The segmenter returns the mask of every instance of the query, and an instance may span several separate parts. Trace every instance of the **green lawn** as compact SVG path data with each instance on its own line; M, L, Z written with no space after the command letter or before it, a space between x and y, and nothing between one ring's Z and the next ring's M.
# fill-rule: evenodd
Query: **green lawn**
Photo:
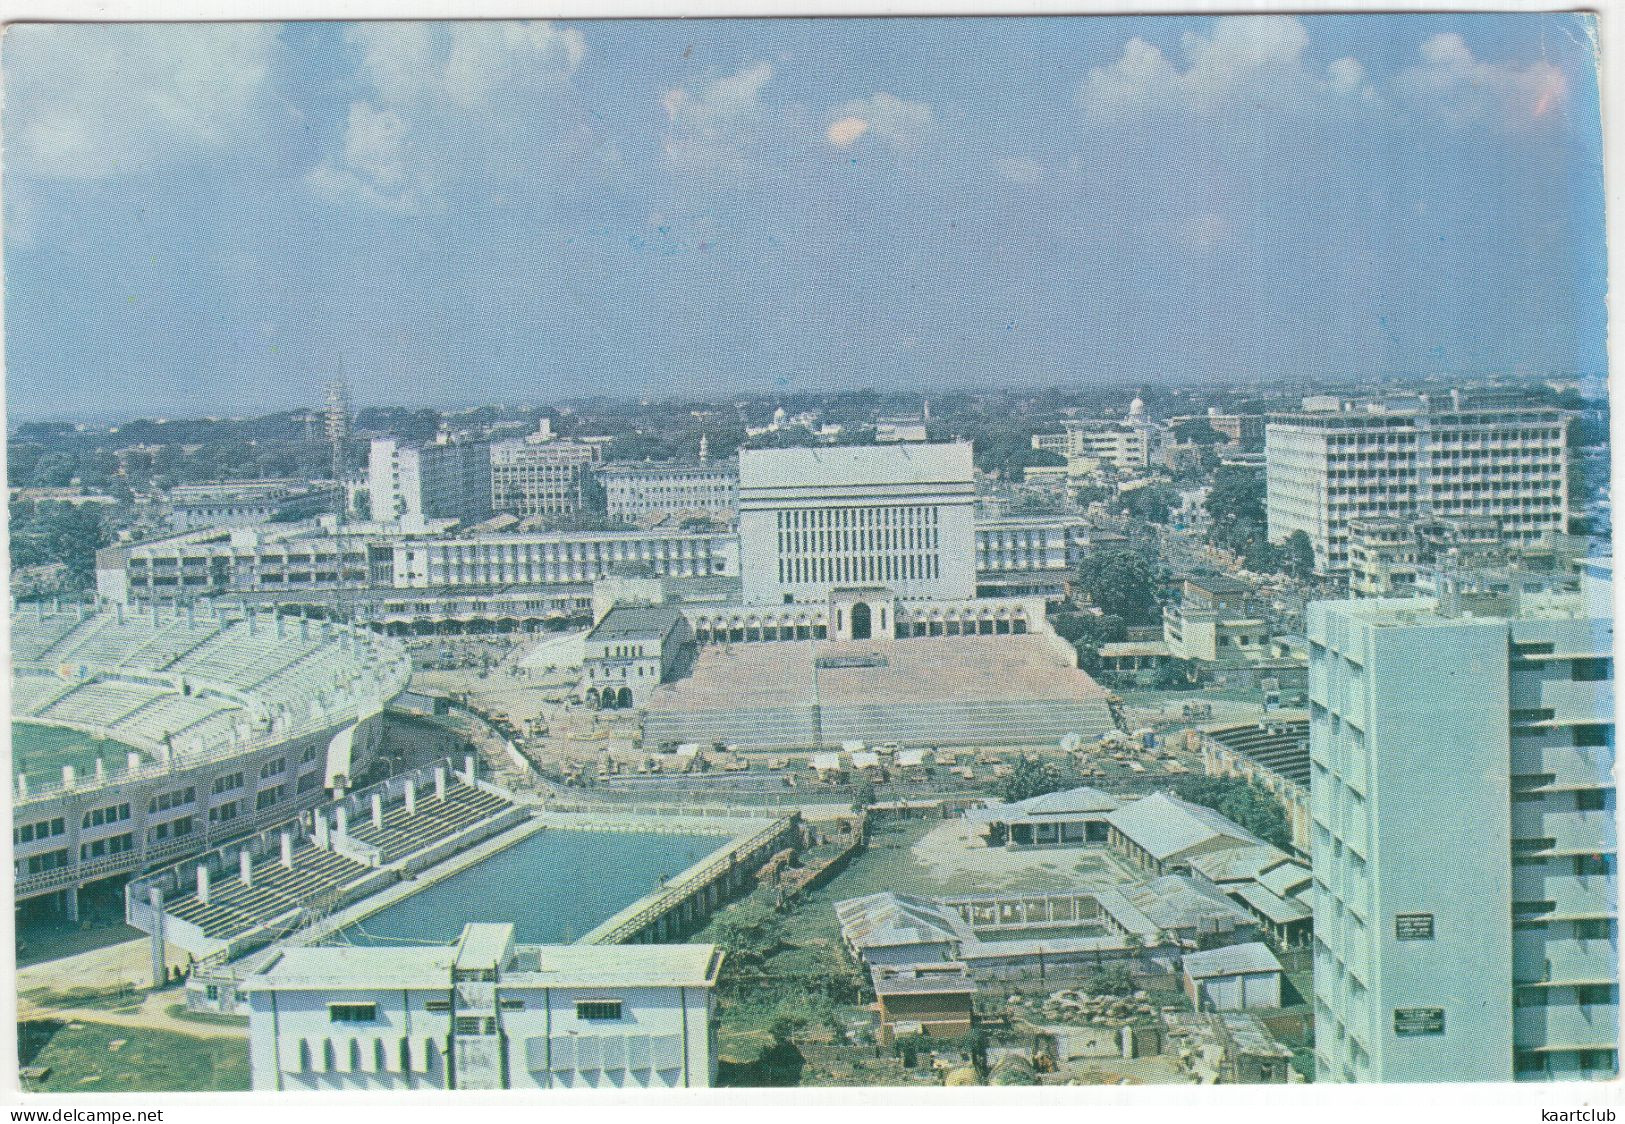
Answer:
M250 1088L247 1041L240 1038L196 1038L164 1031L90 1023L70 1023L57 1020L35 1020L19 1024L19 1052L22 1065L49 1067L49 1076L33 1085L33 1091L66 1093L134 1092L244 1091Z
M25 774L32 785L38 786L61 782L63 765L72 765L80 779L93 775L96 759L101 758L109 771L121 771L125 768L127 755L134 747L115 741L95 738L90 735L73 730L24 722L13 722L12 727L13 774Z

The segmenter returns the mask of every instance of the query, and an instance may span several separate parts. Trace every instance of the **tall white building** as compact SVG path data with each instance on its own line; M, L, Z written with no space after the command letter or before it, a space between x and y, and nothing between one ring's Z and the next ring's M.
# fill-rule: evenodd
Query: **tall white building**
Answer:
M1501 615L1484 615L1482 606L1421 598L1314 603L1309 609L1315 1032L1318 1076L1327 1081L1549 1080L1613 1077L1618 1057L1618 965L1611 585L1606 567L1594 563L1579 596Z
M1267 515L1269 540L1279 543L1301 529L1314 547L1317 571L1342 572L1349 567L1349 528L1351 520L1379 518L1487 518L1496 520L1505 541L1525 544L1568 529L1566 415L1548 409L1430 410L1426 405L1408 410L1373 409L1274 414L1266 428Z
M731 519L737 510L738 474L733 464L696 464L691 465L626 465L605 467L598 475L604 489L607 514L611 518L631 523L653 516L675 516L699 513L714 518Z
M405 517L477 521L491 516L491 446L485 442L442 441L416 446L390 437L371 441L369 461L369 495L372 520L389 521Z
M755 604L827 601L834 590L882 587L902 599L967 600L975 596L975 491L971 443L957 442L740 451L739 525L744 601Z
M1032 448L1053 452L1071 459L1086 458L1096 460L1118 471L1127 472L1146 467L1150 462L1156 431L1144 420L1143 411L1124 421L1096 420L1070 420L1063 423L1064 434L1035 434L1031 440Z
M601 461L602 449L599 445L566 441L539 441L528 439L500 442L492 446L488 482L492 509L525 517L570 515L580 510L584 501L584 489L590 468Z
M713 990L723 953L712 945L515 945L512 924L473 924L451 946L286 947L241 985L250 1002L250 1059L253 1089L318 1091L477 1090L556 1088L699 1088L711 1085L716 1073Z

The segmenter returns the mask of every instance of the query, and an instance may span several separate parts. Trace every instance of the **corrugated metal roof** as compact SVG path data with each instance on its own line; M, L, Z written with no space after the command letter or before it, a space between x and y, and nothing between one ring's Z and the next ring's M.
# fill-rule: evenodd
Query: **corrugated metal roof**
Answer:
M1183 958L1183 969L1191 978L1199 979L1268 972L1281 972L1283 967L1267 946L1259 941L1245 944L1233 945L1208 950L1187 953Z
M677 607L666 605L650 606L614 606L595 626L586 639L591 641L634 639L663 639L682 617Z
M1214 810L1182 800L1166 792L1159 792L1127 804L1106 816L1108 821L1137 845L1158 860L1164 860L1216 839L1232 839L1239 843L1262 844L1261 840Z

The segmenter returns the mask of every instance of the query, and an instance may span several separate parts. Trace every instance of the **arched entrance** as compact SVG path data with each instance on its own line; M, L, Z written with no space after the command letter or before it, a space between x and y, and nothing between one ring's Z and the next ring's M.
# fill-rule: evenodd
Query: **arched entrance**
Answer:
M616 706L619 708L628 708L632 707L633 703L632 693L628 687L623 687L619 689Z
M851 612L851 636L853 640L869 640L872 634L871 611L869 603L860 601L852 605Z

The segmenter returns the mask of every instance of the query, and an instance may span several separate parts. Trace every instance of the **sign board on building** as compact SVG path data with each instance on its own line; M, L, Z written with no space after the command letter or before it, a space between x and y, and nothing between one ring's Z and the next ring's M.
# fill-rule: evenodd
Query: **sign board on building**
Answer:
M1403 913L1395 915L1395 939L1400 941L1421 940L1434 940L1434 915L1430 913Z
M1442 1008L1396 1008L1393 1013L1394 1021L1394 1033L1398 1036L1442 1035L1444 1031L1444 1012Z

